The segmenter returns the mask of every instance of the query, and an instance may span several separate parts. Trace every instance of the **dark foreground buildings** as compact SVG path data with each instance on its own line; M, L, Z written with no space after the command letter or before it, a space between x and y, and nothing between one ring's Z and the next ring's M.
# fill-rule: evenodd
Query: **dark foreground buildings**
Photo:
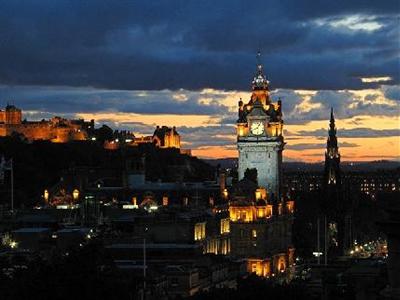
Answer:
M110 142L118 143L118 147L105 148L96 146L97 141L90 139L79 144L55 144L40 142L32 143L31 148L38 147L47 151L70 149L78 158L60 173L60 179L40 191L41 197L34 208L19 209L11 215L5 212L1 216L1 228L4 233L3 244L3 262L11 278L17 274L19 266L31 268L30 260L38 254L43 261L36 266L40 272L43 265L66 261L77 252L89 250L102 252L102 257L95 268L101 279L108 271L115 278L132 279L131 298L166 299L191 296L218 288L236 288L239 280L252 272L263 278L273 278L278 282L287 282L294 277L294 247L292 241L292 230L294 203L282 190L282 155L283 147L281 102L274 103L270 98L268 82L259 63L252 85L252 93L248 104L239 103L238 138L239 162L239 179L233 180L231 171L219 169L210 176L210 166L179 150L180 138L175 128L158 127L150 143L146 139L128 147L119 141L127 137L120 136ZM15 255L21 256L21 262L18 267L14 262Z
M20 200L22 187L19 181L24 174L21 170L37 171L23 183L24 187L43 181L32 197L26 197L25 209L18 201L16 213L11 214L5 209L10 195L6 187L4 205L0 211L0 227L2 234L0 254L1 273L0 288L5 299L29 298L30 294L42 299L57 294L59 299L75 298L140 299L170 299L200 295L232 295L232 289L243 288L251 296L261 287L279 288L289 292L296 286L307 295L305 299L388 299L398 294L398 209L394 202L399 188L398 172L349 173L344 171L341 164L333 110L329 127L324 171L282 173L282 154L284 150L282 101L273 102L269 93L269 83L259 64L252 85L252 93L247 104L240 100L237 121L238 177L233 170L215 169L179 149L180 138L175 128L158 127L153 136L143 138L128 146L122 141L132 137L123 132L109 141L119 145L108 149L93 140L63 145L43 142L16 145L8 138L2 145L11 145L20 151L16 156L16 196ZM378 222L380 202L386 212ZM252 285L249 292L242 284L247 279ZM57 165L47 157L56 152ZM9 187L10 179L7 171L4 185ZM256 274L259 281L252 281L250 274ZM34 208L26 205L29 201L35 202ZM7 159L12 151L5 148ZM381 193L390 191L389 199ZM35 152L34 158L29 158L30 151ZM388 263L389 279L385 277ZM25 159L26 164L17 164ZM389 252L389 261L384 260Z
M342 179L340 165L340 156L336 131L334 113L332 107L331 111L328 135L326 152L325 153L325 164L322 188L323 188L322 192L323 198L321 198L321 211L323 214L324 226L327 227L325 231L327 235L326 240L328 250L331 254L338 255L343 255L346 247L350 246L345 244L345 232L346 206L345 200L343 196L343 192Z

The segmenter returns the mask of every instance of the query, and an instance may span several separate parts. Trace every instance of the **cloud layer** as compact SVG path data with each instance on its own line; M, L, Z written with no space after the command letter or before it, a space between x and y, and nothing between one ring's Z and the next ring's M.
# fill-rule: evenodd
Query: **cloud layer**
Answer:
M69 117L95 118L98 124L105 123L115 128L130 129L137 133L150 134L155 125L177 125L185 146L196 150L200 156L235 156L235 124L237 117L237 100L248 101L249 90L256 63L255 53L260 49L267 76L271 81L273 99L282 98L286 138L289 143L285 152L287 159L322 159L330 108L334 108L337 120L339 140L345 159L359 157L394 158L399 155L400 68L398 39L400 35L399 18L400 5L397 0L377 1L368 0L336 1L291 0L253 1L195 1L125 1L87 0L33 1L11 0L1 2L0 17L0 107L10 102L22 108L27 119L40 119L58 115Z
M7 84L89 86L111 89L135 90L184 89L196 90L206 88L233 90L246 90L255 65L255 54L258 49L262 50L267 72L276 88L293 89L357 89L376 86L376 83L363 83L359 78L383 76L392 78L389 84L399 83L398 17L399 5L397 1L388 0L383 2L359 0L351 1L295 1L291 0L257 1L230 1L229 5L222 1L94 1L55 1L51 0L35 1L16 1L2 1L0 13L0 83Z

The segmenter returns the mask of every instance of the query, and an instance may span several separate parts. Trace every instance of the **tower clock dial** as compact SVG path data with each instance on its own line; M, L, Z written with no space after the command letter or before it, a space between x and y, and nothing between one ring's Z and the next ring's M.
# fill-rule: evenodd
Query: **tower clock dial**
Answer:
M258 121L251 123L251 127L250 129L252 134L256 135L260 135L264 133L264 126L263 122Z

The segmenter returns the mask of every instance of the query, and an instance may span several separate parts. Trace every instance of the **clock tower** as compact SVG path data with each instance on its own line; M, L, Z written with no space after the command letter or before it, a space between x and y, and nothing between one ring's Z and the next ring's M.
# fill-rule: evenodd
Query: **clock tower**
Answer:
M269 82L264 74L262 65L258 62L256 74L252 82L252 94L248 103L244 104L242 100L239 101L239 107L237 125L237 145L239 154L238 165L238 174L239 180L243 179L246 169L256 169L257 173L258 185L267 189L271 198L279 199L281 195L282 157L282 153L284 146L284 141L282 133L283 127L281 104L280 100L275 103L271 102L269 90Z

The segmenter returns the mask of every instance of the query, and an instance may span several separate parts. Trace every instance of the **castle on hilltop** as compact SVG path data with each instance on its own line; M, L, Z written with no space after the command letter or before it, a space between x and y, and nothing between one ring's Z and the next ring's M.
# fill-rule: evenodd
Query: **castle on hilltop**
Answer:
M74 120L65 119L57 116L48 120L34 121L27 121L22 119L22 110L13 105L7 105L4 111L0 109L0 136L10 136L16 134L23 135L28 141L41 140L48 140L57 143L63 143L71 141L88 139L88 132L94 129L94 120L87 122L82 119Z
M50 141L56 143L66 143L72 141L96 140L98 131L95 127L94 119L88 122L82 119L71 120L56 116L48 120L34 121L22 120L22 111L15 106L8 104L4 110L0 110L0 137L16 135L20 135L28 141L43 140ZM159 148L173 148L180 149L182 154L192 155L190 149L181 149L181 139L176 127L161 126L157 126L153 135L136 137L131 131L123 130L118 130L112 131L110 127L105 126L110 132L109 136L103 145L105 149L112 150L120 149L121 144L128 146L137 146L140 144L152 144Z

